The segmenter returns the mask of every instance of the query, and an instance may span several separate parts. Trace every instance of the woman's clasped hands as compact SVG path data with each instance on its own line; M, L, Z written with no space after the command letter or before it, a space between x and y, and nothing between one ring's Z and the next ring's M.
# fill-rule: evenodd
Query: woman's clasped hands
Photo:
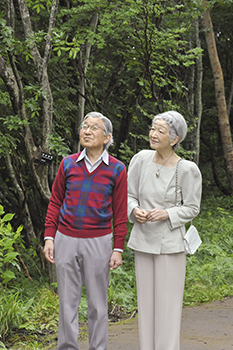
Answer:
M166 210L162 209L155 208L148 211L145 210L138 207L135 207L133 210L133 214L135 217L138 223L142 224L148 222L152 222L162 220L166 220L170 217L169 216Z

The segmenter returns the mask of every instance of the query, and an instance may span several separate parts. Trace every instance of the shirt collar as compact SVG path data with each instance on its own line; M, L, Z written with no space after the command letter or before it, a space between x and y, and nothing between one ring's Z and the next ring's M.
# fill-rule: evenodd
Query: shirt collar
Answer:
M107 151L106 152L106 148L98 159L97 161L101 159L102 159L103 162L107 165L109 165L109 155ZM90 162L86 152L86 148L85 147L77 159L76 162L78 162L84 159L86 159Z

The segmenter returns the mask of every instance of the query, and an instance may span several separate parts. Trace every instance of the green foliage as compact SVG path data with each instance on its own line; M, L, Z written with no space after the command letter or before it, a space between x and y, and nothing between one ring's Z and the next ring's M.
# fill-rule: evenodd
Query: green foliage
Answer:
M47 342L47 336L53 333L55 338L58 330L58 321L59 301L58 296L52 289L45 285L45 281L40 280L40 283L33 281L29 283L25 283L25 292L19 293L11 294L11 292L0 291L0 335L5 343L11 342L15 343L14 349L46 349L45 345ZM79 314L80 323L87 321L87 306L85 294L85 290L83 290L83 294L80 305ZM26 288L31 288L34 295L32 296L27 292ZM37 343L38 337L45 339ZM49 343L51 343L51 335L50 337Z
M23 302L19 299L19 293L11 294L2 289L0 291L0 337L5 341L6 336L10 334L14 329L20 329L22 323L27 314L27 312L31 305L31 300Z
M80 47L86 42L84 40L77 37L73 37L71 42L69 39L68 35L62 31L55 30L54 33L54 40L53 38L54 46L54 52L56 52L58 57L60 57L62 53L62 52L67 53L70 59L76 59L77 55L80 51Z
M206 302L210 300L220 299L233 294L233 276L232 272L233 268L233 231L232 233L233 218L231 212L233 205L232 199L228 197L221 197L219 198L211 197L203 202L201 215L195 219L195 224L201 236L203 242L196 255L187 257L187 267L184 298L184 304L188 305L200 302Z
M121 159L123 163L127 166L128 166L131 159L133 157L134 153L130 148L128 145L127 141L126 141L120 145L120 147L119 151L121 155Z
M6 126L9 131L15 130L20 131L21 128L22 130L24 126L28 124L28 121L24 120L23 120L17 115L9 115L4 118L0 118L0 119L4 126L5 124Z
M114 314L115 310L120 309L126 313L131 312L137 309L137 296L135 284L135 279L134 264L131 263L134 262L133 255L129 252L125 255L126 259L124 261L123 266L118 268L117 270L112 270L111 272L109 289L108 290L108 297L109 315ZM129 256L132 260L130 261Z
M0 52L1 54L5 52L6 48L8 48L12 47L13 33L13 28L9 26L7 26L7 23L5 19L1 18L0 19Z
M176 152L180 157L185 159L188 160L193 160L193 159L195 152L196 151L190 150L192 151L185 150L182 146L181 144L179 148Z
M33 296L29 296L26 289L20 292L21 287L17 293L13 293L9 290L0 290L0 332L2 339L13 335L16 328L18 330L19 335L22 329L25 334L41 334L45 331L53 330L57 330L58 320L58 296L50 289L44 286L45 281L41 281L42 285L38 283L38 285L34 282L30 282L30 284L25 284L25 288L30 288L34 291Z
M52 0L26 0L27 4L28 4L29 8L31 8L37 12L38 14L47 7L50 8L52 5Z
M15 278L15 274L9 267L9 264L19 269L21 268L18 263L17 258L18 253L14 249L13 245L18 241L23 227L21 225L14 234L13 230L12 232L12 227L10 222L13 218L14 214L7 214L0 218L0 277L3 284L6 284L14 278ZM0 204L0 217L5 213L2 206Z
M24 329L31 332L41 332L45 330L57 329L58 321L58 297L52 289L45 288L41 288L37 297L30 300L31 304L31 310L30 314L28 314L26 322L20 324L20 329Z
M13 140L10 134L4 132L3 134L0 130L0 154L1 156L5 156L6 154L6 152L8 152L10 153L12 148L15 149L17 148L17 140Z
M47 137L50 144L50 149L59 159L63 158L69 154L71 153L70 149L67 145L65 141L65 139L58 135L56 136L52 135Z
M0 349L2 350L3 349L7 349L4 344L4 343L0 341Z

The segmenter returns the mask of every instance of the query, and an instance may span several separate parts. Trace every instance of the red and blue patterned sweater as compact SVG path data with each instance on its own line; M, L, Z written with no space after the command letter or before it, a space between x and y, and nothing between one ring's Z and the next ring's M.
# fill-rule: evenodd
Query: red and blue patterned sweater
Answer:
M81 153L77 153L64 158L60 165L52 188L52 192L46 218L44 236L54 238L57 230L66 235L74 237L85 238L90 238L104 236L114 231L114 248L123 249L124 245L125 237L127 233L127 175L125 165L115 158L109 155L109 166L103 162L91 173L88 172L84 160L75 162Z

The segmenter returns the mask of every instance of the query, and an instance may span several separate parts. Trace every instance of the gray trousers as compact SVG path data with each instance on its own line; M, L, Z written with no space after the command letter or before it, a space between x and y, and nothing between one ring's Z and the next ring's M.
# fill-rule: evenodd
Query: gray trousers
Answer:
M140 350L180 350L180 334L182 311L182 306L186 265L186 255L183 253L158 255L143 253L135 251L135 265L137 286L138 302L139 332L140 346Z
M82 293L82 285L85 285L88 303L89 350L107 350L108 334L108 314L107 291L109 284L109 262L112 252L112 234L107 235L102 237L86 239L69 237L57 231L55 239L55 260L57 277L59 300L59 320L58 343L58 350L79 350L78 341L79 328L78 313L78 309Z

